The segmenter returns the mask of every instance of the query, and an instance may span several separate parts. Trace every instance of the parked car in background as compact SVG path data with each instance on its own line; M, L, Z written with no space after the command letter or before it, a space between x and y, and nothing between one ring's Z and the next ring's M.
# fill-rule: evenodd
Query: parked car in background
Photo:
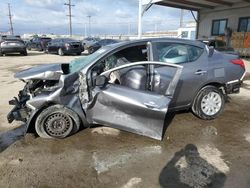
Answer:
M85 50L88 50L90 48L88 47L99 41L101 39L99 38L92 37L89 37L85 38L82 42L82 44Z
M161 38L157 39L145 39L119 43L112 45L105 46L94 53L74 60L68 64L47 64L19 72L14 76L27 84L19 93L19 97L9 102L16 107L7 115L9 123L15 120L24 121L28 128L34 128L39 136L46 138L63 138L77 132L80 126L89 127L94 124L104 125L151 137L157 139L162 139L164 129L166 113L172 111L185 110L190 109L198 117L205 120L210 120L219 116L223 111L225 104L225 99L228 94L238 93L246 71L243 61L236 55L224 54L207 47L204 43L189 40Z
M90 45L89 45L87 49L89 54L92 54L93 53L102 47L107 45L114 44L120 42L119 40L109 39L103 39L98 41L94 43L93 43Z
M213 40L199 40L204 43L210 47L214 47L214 49L216 49L218 51L230 54L237 54L235 55L239 54L233 49L235 48L229 47L228 48L225 41L212 39Z
M56 38L58 39L53 39L48 45L46 51L48 53L54 53L60 55L60 56L73 54L80 55L81 55L82 51L84 51L84 50L80 41L75 40L70 38Z
M0 56L2 56L4 54L15 53L19 53L26 56L27 54L27 52L25 44L23 40L18 36L4 35L6 36L0 36Z
M35 37L26 43L27 47L28 50L32 50L45 51L46 48L48 44L52 39L48 37Z

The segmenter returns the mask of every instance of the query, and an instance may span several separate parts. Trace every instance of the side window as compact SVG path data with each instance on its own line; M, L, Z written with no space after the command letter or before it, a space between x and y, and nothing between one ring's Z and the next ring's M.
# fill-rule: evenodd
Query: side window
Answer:
M146 61L148 60L147 55L147 46L145 45L141 45L137 46L129 47L109 55L105 58L96 63L91 70L91 75L92 85L94 85L96 77L100 75L100 74L113 68L121 66L130 63L135 62ZM121 84L122 79L124 84L125 82L123 79L123 75L125 75L124 71L128 69L124 69L123 71L116 71L112 73L110 79L110 83L119 84Z
M189 58L189 62L191 62L195 61L200 57L204 50L201 48L194 46L187 45L189 46L187 46L188 50Z
M186 46L186 45L181 44L165 43L158 43L157 42L155 51L156 57L156 61L171 63L177 64L184 63L188 62L188 50Z
M168 63L179 64L191 62L196 60L199 58L203 51L203 49L201 48L189 45L182 44L168 43L157 43L154 48L154 52L155 56L154 57L155 61L165 62Z

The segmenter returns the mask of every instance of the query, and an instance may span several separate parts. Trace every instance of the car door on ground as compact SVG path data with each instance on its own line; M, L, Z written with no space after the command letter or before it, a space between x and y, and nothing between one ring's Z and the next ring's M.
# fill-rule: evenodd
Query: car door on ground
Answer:
M92 82L90 89L91 100L86 113L88 121L97 124L105 125L158 139L162 139L165 117L176 85L179 79L181 66L173 65L176 71L165 93L159 93L150 90L149 86L150 78L149 70L150 65L158 65L166 68L170 66L165 63L149 62L148 59L148 49L146 45L138 45L123 49L109 56L95 64L89 71L89 78ZM95 85L100 81L96 81L104 76L107 82L103 85Z
M166 62L167 63L182 65L183 67L183 71L176 89L174 97L170 105L170 109L174 106L176 108L184 108L192 103L193 99L198 91L203 85L207 79L207 65L208 67L207 55L202 48L195 46L180 43L164 42L153 42L154 61ZM164 91L168 84L170 80L173 76L174 72L173 68L169 67L167 71L162 69L162 67L155 67L154 78L156 83L154 86L154 90L160 92Z

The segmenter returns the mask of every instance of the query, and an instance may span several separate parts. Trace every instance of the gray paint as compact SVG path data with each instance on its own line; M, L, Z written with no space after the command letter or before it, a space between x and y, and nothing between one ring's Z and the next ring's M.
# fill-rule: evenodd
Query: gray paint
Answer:
M158 139L162 138L165 116L171 106L175 107L179 107L183 104L187 104L186 108L190 107L192 101L201 87L207 84L216 82L226 85L226 83L235 79L240 79L245 71L242 68L229 62L229 61L238 57L234 55L226 55L213 50L213 54L209 54L209 50L203 43L185 40L164 39L144 40L128 42L107 47L104 53L91 63L82 68L79 72L68 74L62 74L68 70L63 65L42 66L27 70L17 74L16 77L27 82L26 87L30 86L38 80L45 82L56 81L55 85L50 89L41 90L35 94L30 92L30 88L25 88L20 96L28 94L29 98L26 102L25 106L29 115L26 123L28 127L39 112L48 106L54 104L61 104L76 112L81 119L84 126L87 127L91 124L101 124L113 127ZM136 45L146 44L153 41L150 50L151 58L153 60L153 52L152 47L155 42L162 41L193 45L204 49L202 56L197 60L193 62L188 62L181 65L150 61L131 63L119 66L102 73L100 76L109 76L111 72L122 72L123 69L134 71L133 67L139 67L143 65L150 65L155 81L152 87L153 92L132 89L124 86L113 84L107 84L103 86L90 87L88 83L90 69L105 57L122 49ZM215 70L225 67L225 77L216 78L214 75ZM206 73L196 74L201 69ZM132 83L132 88L138 86ZM137 74L136 70L132 75ZM49 72L52 74L45 74ZM58 72L60 75L58 79Z

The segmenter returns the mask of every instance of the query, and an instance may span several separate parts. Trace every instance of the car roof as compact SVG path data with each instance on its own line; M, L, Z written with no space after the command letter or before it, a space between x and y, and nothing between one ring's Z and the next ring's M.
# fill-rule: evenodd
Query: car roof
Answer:
M0 40L16 40L21 41L23 40L19 37L21 36L7 35L1 35L0 38Z
M182 39L176 38L148 38L146 39L139 39L128 41L124 41L110 45L109 46L114 48L121 47L125 45L130 45L138 43L141 43L146 42L144 43L151 42L165 42L178 43L190 45L195 46L202 48L205 48L206 44L202 43L204 42L193 40Z

